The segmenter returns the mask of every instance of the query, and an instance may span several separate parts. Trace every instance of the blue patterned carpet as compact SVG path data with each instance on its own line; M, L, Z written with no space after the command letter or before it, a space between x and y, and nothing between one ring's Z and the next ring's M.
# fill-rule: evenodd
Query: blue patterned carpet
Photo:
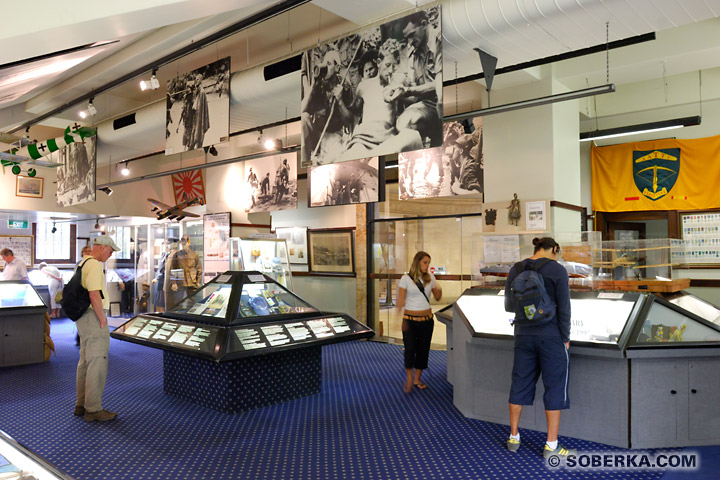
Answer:
M66 319L53 322L53 335L58 351L49 363L0 369L0 428L77 480L116 479L429 479L582 478L655 479L663 477L662 471L579 472L550 470L541 456L544 434L522 430L523 447L515 456L504 451L508 427L464 418L452 405L452 388L445 379L445 352L431 352L430 366L423 379L431 388L406 395L401 392L404 373L400 346L361 341L323 347L323 386L320 394L235 415L227 415L165 395L162 389L162 351L111 339L110 367L104 407L119 413L116 422L88 424L73 415L75 366L78 354L73 342L73 324ZM717 478L717 448L691 449L701 453L703 470ZM565 445L587 451L622 451L611 447L563 437ZM687 478L674 472L674 479ZM696 471L691 478L701 478Z

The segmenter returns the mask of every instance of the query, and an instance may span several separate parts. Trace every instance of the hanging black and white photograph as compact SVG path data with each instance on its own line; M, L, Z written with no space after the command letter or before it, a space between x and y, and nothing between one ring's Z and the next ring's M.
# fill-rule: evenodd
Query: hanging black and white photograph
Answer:
M96 201L96 156L97 136L92 136L84 139L82 143L72 143L52 155L59 155L59 161L63 165L57 168L57 177L56 202L59 207L71 206Z
M463 195L476 195L483 199L484 186L482 145L483 143L481 118L467 120L462 123L448 122L443 125L444 142L442 147L402 153L398 155L398 163L399 199L404 200L422 198Z
M301 166L319 165L442 146L442 39L440 21L440 7L432 7L308 50L302 55L301 78Z
M168 155L208 147L226 141L229 135L229 116L230 104L229 93L230 71L230 58L227 57L185 74L180 75L168 81L166 103L166 141L165 154Z
M379 167L379 161L378 157L342 162L308 168L309 198L309 207L356 204L381 201L385 198L380 198L381 186L384 182L380 182L380 173L384 173Z
M297 153L292 153L245 161L245 178L247 197L245 211L249 213L293 209L297 209Z

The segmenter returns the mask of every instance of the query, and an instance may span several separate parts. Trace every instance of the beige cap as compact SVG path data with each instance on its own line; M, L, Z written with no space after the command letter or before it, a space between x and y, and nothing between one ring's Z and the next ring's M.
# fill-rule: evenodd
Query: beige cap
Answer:
M121 250L109 236L105 235L101 235L101 236L96 237L93 242L94 245L105 245L109 246L116 252Z

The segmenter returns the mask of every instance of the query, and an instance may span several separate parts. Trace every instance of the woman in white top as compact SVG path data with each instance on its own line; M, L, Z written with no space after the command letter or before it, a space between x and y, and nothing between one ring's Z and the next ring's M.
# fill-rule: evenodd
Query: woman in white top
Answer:
M437 285L435 277L428 272L431 258L429 254L423 251L418 251L412 262L409 273L402 276L398 287L397 305L398 311L403 313L402 330L405 349L404 356L404 361L407 377L404 390L408 394L415 385L420 389L426 389L427 385L421 382L422 371L427 368L430 347L434 324L432 311L429 303L430 293L438 301L442 295L442 289Z
M42 262L38 265L38 269L48 276L50 279L48 284L48 288L50 296L51 306L51 318L57 318L60 314L60 305L57 303L55 298L58 292L63 285L63 280L60 271L55 267Z

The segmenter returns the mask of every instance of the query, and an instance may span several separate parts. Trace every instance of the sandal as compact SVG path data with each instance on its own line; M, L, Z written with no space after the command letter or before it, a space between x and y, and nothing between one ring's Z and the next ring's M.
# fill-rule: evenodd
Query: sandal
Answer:
M419 383L414 383L414 386L421 390L427 389L428 387L427 385L421 382L417 382Z

